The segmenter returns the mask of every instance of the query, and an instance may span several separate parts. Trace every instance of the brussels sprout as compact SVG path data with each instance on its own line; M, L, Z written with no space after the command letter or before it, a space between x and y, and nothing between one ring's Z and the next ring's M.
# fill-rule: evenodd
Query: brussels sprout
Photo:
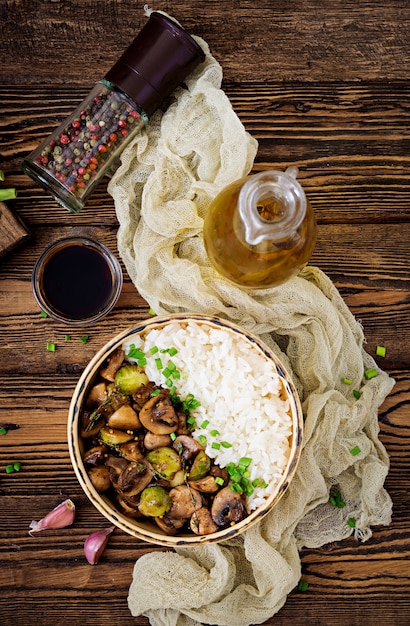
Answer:
M164 479L171 480L181 468L181 460L179 456L172 448L166 447L162 447L153 450L146 455L146 458L153 468L154 472Z
M209 472L211 464L210 458L208 456L204 451L200 451L196 456L193 463L190 471L188 477L189 480L198 480L204 477Z
M116 446L127 442L133 439L134 434L118 430L107 427L100 428L99 434L100 440L109 445Z
M121 392L130 395L136 392L142 385L147 384L149 380L143 368L135 364L125 364L115 373L115 385L119 388Z
M162 486L152 486L144 489L141 494L140 502L138 508L142 515L152 517L164 516L170 509L172 504L171 499L167 491Z

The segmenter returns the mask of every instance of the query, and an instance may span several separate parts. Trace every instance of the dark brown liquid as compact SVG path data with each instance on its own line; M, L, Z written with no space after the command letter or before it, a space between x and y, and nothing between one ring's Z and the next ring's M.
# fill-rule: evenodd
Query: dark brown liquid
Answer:
M103 254L88 246L76 243L69 244L55 252L46 263L43 270L42 287L43 294L50 307L63 316L75 320L79 320L89 318L100 312L109 303L113 286L113 277L111 269Z

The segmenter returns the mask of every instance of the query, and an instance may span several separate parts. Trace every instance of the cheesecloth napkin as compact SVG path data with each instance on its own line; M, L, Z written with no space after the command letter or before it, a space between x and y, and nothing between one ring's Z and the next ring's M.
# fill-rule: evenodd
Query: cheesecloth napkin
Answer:
M166 112L157 112L146 129L123 152L120 165L108 187L114 199L119 222L118 249L134 285L157 314L182 311L220 315L257 334L270 345L291 373L301 398L305 419L303 450L297 472L286 493L274 510L240 537L222 544L147 553L137 561L127 603L133 616L146 615L153 626L183 626L205 624L224 626L246 626L264 622L281 608L301 577L299 551L303 546L315 548L353 534L363 542L371 536L371 525L390 524L392 503L383 486L390 461L378 437L378 407L395 384L363 349L364 335L329 278L316 267L308 267L282 287L246 292L227 282L212 269L205 254L202 238L203 219L211 199L226 185L250 172L258 145L243 128L221 86L222 72L203 39L195 38L206 52L206 61L186 80L186 88L180 88ZM346 505L341 509L328 502L333 491L339 492ZM378 376L367 381L363 372L370 367L378 369ZM361 389L361 398L354 398L352 389ZM347 523L349 517L357 522L354 530ZM357 446L361 450L355 457L350 451ZM352 385L343 384L344 377L352 379Z

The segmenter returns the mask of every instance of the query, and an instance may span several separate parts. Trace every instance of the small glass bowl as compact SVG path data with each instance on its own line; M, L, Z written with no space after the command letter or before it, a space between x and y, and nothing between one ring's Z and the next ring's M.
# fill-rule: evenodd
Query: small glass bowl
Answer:
M33 294L40 308L53 319L75 326L86 325L100 320L112 310L119 298L123 282L123 277L120 263L110 250L102 244L85 237L71 237L57 241L46 249L38 259L33 270L32 281Z

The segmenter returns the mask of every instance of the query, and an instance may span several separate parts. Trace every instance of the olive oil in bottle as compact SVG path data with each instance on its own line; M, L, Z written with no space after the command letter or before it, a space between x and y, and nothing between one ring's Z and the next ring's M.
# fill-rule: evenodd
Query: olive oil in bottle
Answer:
M220 274L239 286L251 288L266 288L279 285L298 273L307 263L313 251L316 239L316 225L313 211L300 184L296 180L297 168L291 167L284 172L272 171L264 172L238 180L225 188L218 194L209 207L204 224L204 244L211 263Z

